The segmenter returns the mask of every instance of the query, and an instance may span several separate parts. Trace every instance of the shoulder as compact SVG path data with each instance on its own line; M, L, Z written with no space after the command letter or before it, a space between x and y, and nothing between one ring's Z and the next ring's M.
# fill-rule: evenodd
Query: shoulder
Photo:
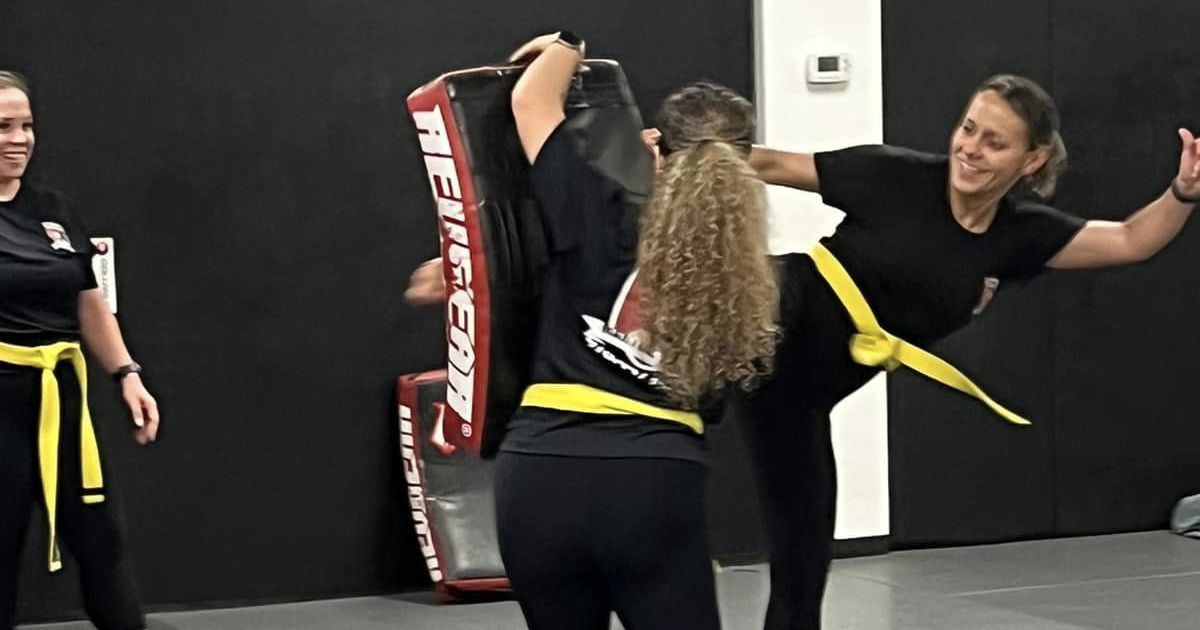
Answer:
M894 204L894 195L901 190L918 190L923 193L945 185L939 183L946 175L946 157L888 145L862 145L814 155L821 194L827 204L841 209L850 214L857 214L870 207Z
M1006 211L1008 228L1000 232L1009 265L1007 275L1019 279L1032 277L1042 272L1049 260L1059 253L1079 232L1086 224L1086 220L1036 200L1021 199L1010 202Z
M66 211L70 204L65 194L56 189L45 186L37 182L23 181L20 193L25 203L39 211L58 214Z
M829 158L871 160L924 165L946 165L947 157L941 154L928 153L904 147L882 144L864 144L815 154L818 159Z
M855 179L889 177L921 176L921 174L938 175L945 171L947 160L945 155L927 153L903 147L879 144L877 145L859 145L838 150L814 154L814 158L822 185L826 184L826 176L831 175L838 179L850 177Z
M1040 201L1029 199L1017 199L1010 202L1009 210L1012 218L1020 223L1054 223L1061 224L1071 227L1080 227L1087 221L1079 216L1064 211Z
M25 208L24 212L28 214L37 221L51 221L59 223L65 227L70 235L86 236L88 231L84 222L70 197L59 190L37 183L24 182L22 186L21 194L24 199L23 204Z
M589 188L588 183L601 178L586 158L581 140L564 124L560 124L545 141L534 160L530 165L530 177L535 192L543 203L556 206L567 201L568 197L576 197Z
M531 164L531 170L535 175L542 172L567 168L582 168L587 166L583 153L580 140L565 124L561 124L550 133Z

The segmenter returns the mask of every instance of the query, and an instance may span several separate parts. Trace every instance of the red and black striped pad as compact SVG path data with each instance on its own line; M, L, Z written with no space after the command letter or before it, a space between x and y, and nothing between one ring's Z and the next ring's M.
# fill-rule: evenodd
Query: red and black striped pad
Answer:
M446 326L448 353L445 426L448 443L488 456L496 451L506 422L516 408L529 378L530 358L536 329L541 276L547 260L545 233L529 189L528 163L520 145L510 107L511 91L524 68L519 66L477 68L446 74L413 92L406 102L417 132L436 207L447 291ZM640 142L641 118L620 65L611 61L588 61L574 78L565 107L568 128L591 163L625 190L630 202L641 203L648 194L653 171L652 158Z
M494 513L492 461L483 459L445 440L444 429L446 370L401 376L397 386L400 445L409 506L424 560L436 590L443 600L461 599L472 593L507 591L509 586L499 553Z

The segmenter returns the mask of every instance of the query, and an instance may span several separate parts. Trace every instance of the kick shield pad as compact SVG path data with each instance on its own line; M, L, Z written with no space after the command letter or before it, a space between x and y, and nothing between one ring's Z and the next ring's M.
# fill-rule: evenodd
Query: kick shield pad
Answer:
M413 92L407 100L436 204L446 287L446 330L448 345L445 432L447 442L485 456L493 454L528 382L533 341L536 330L541 276L547 260L545 233L528 185L528 164L517 135L510 104L511 92L524 66L480 67L446 74ZM648 194L653 172L652 157L640 141L641 118L620 65L611 61L593 60L574 76L565 107L568 128L593 166L624 188L630 203L642 203Z
M400 377L397 389L400 430L400 444L409 505L420 548L437 593L445 600L460 599L471 593L510 590L498 549L494 512L493 485L493 463L441 439L445 409L446 372L442 370Z

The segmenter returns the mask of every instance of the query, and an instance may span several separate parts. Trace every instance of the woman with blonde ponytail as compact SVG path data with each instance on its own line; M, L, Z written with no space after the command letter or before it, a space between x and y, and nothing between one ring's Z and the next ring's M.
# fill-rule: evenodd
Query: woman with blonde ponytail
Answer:
M786 256L780 260L784 335L774 354L775 374L751 394L735 398L736 415L741 416L756 467L770 557L771 588L766 629L818 630L825 582L832 553L836 481L829 425L830 409L884 368L907 366L966 392L971 390L950 365L927 359L912 361L918 349L968 324L1009 280L1029 278L1051 268L1081 268L1128 264L1150 258L1175 238L1200 198L1200 141L1181 128L1182 151L1176 176L1163 194L1124 221L1086 221L1046 205L1068 160L1054 102L1039 85L1023 77L1000 75L988 79L975 90L951 138L948 155L933 155L888 146L865 146L815 154L793 153L754 148L750 161L765 182L813 192L847 215L835 234L809 255ZM1027 421L989 398L981 397L1000 417L1020 425Z
M659 150L664 160L649 203L642 213L637 264L644 337L659 354L659 374L669 398L685 408L696 408L704 397L732 385L748 389L771 369L778 332L778 292L767 250L763 186L748 162L754 120L750 103L726 88L700 82L671 95L661 107Z
M628 202L616 184L588 163L564 123L564 94L582 58L583 40L566 31L538 37L519 49L512 59L532 59L512 92L512 110L521 144L530 162L530 185L541 207L550 253L532 365L532 381L507 429L496 460L495 496L499 544L506 571L530 629L607 628L613 611L630 630L716 630L720 625L707 539L704 503L707 463L702 410L727 389L750 390L771 372L777 339L778 291L766 248L764 187L748 163L755 122L752 104L728 89L709 83L696 83L667 98L660 112L662 131L643 136L656 158L652 198L643 206ZM408 297L425 292L417 273Z

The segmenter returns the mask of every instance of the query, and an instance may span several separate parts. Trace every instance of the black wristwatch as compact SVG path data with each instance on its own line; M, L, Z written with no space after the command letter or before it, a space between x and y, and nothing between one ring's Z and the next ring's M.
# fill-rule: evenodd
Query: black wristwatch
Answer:
M1189 198L1184 196L1178 185L1178 178L1172 179L1170 190L1175 199L1181 203L1188 204L1195 204L1200 203L1200 197Z
M583 54L583 48L585 44L584 40L571 30L560 30L556 42Z
M133 362L119 367L112 373L113 379L120 383L127 376L131 374L137 374L139 375L144 371L141 365L135 362Z

